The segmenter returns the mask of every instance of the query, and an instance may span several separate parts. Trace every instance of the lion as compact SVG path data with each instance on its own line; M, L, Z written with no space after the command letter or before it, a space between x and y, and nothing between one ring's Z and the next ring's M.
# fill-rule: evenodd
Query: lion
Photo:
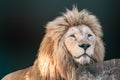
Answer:
M102 62L104 59L104 52L105 54L104 44L102 40L103 33L102 31L102 27L99 22L96 16L95 16L85 9L84 9L80 11L75 7L74 6L72 10L67 9L67 10L63 15L56 18L52 21L49 22L46 26L46 33L42 41L39 49L38 56L34 63L31 67L11 73L4 77L2 80L77 80L76 77L76 71L78 68L79 67L84 65L98 62Z

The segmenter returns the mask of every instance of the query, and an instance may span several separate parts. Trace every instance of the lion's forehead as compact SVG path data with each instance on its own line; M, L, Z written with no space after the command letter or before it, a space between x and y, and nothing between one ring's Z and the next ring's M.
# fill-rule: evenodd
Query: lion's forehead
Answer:
M93 31L88 27L90 26L84 25L80 25L79 28L81 33L89 33L94 34Z
M69 28L68 32L71 33L79 33L81 31L77 28L79 27L73 27Z
M83 35L89 33L94 34L93 31L88 27L90 26L84 25L78 25L80 26L76 26L69 28L70 29L66 32L69 34L71 33L78 34L82 35L83 33Z

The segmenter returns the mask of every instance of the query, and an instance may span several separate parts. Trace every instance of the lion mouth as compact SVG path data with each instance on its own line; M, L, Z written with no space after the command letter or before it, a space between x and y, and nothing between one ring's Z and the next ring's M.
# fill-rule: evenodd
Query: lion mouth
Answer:
M87 53L83 53L82 55L78 56L74 56L74 58L79 58L83 56L86 57L87 56L91 58Z
M86 57L84 58L89 57L92 61L96 62L97 61L85 52L81 55L79 56L74 56L74 58L79 59L81 57Z

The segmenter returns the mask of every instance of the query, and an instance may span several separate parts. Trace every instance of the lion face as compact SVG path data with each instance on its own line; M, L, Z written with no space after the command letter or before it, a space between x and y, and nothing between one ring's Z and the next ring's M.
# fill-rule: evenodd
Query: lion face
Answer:
M96 40L96 36L95 35L89 27L85 25L79 25L81 26L77 26L69 28L64 37L64 42L66 47L68 51L73 57L74 60L79 63L83 65L85 64L89 64L91 60L91 57L94 53L95 44Z

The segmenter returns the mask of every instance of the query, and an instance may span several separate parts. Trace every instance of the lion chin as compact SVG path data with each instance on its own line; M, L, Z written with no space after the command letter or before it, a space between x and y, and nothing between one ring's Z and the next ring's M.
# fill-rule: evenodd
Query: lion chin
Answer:
M76 61L80 63L81 65L90 64L90 58L86 56L81 57L80 59L76 59Z
M5 76L2 80L76 80L76 72L75 72L78 67L81 67L78 65L83 65L98 62L100 62L104 60L104 46L103 42L101 38L103 36L102 29L102 28L98 21L96 17L86 10L78 11L79 10L75 7L74 6L72 10L67 10L63 15L58 17L46 25L46 33L40 46L38 56L34 63L31 67L21 70L11 73Z

